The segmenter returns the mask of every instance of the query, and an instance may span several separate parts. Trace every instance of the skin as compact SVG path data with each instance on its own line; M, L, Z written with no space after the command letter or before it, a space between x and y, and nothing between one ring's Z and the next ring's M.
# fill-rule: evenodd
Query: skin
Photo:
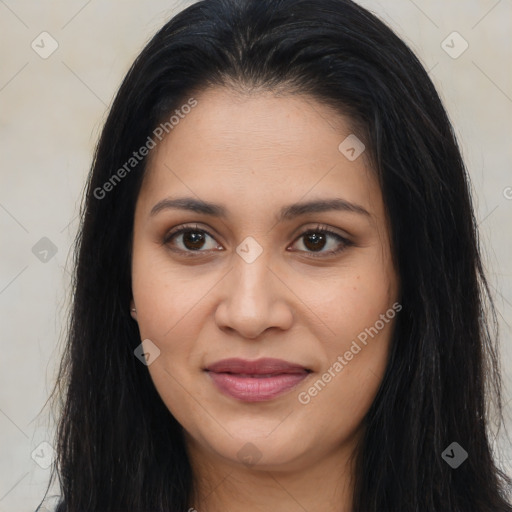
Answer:
M387 363L394 322L390 320L346 365L305 405L298 400L299 393L307 391L349 349L359 333L372 326L399 298L399 282L391 257L389 232L381 191L364 155L351 162L337 148L352 131L348 119L310 97L297 95L278 95L263 91L246 93L216 86L194 96L199 104L152 150L147 171L135 209L132 268L134 320L138 323L142 340L150 339L161 352L147 367L163 402L184 428L187 447L195 476L195 492L191 506L200 511L314 511L351 510L354 466L351 457L363 432L362 420L374 400ZM220 393L202 368L228 356L252 360L269 356L301 364L313 371L296 388L270 401L243 402ZM296 202L340 197L365 209L369 214L335 210L306 214L278 222L276 215L283 206ZM187 196L223 205L228 210L225 218L176 209L163 209L155 215L149 214L154 205L167 197ZM329 235L317 250L302 233L323 225L349 240L348 246ZM253 237L263 252L250 264L235 251L247 237ZM181 234L164 243L167 234L183 225L208 232L202 245ZM342 248L341 252L329 256L328 250ZM252 455L252 463L237 453Z

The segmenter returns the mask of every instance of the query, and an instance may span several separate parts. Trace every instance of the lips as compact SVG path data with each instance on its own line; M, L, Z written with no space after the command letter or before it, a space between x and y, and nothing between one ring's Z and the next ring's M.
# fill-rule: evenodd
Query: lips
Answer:
M228 373L252 375L273 375L287 373L300 373L309 370L298 364L291 363L284 360L269 358L264 358L253 361L245 360L237 358L232 358L219 361L208 366L205 370L217 373Z
M264 358L253 361L234 358L219 361L207 366L205 370L219 391L229 396L243 401L254 402L270 400L279 396L294 388L308 376L311 371L301 365L278 359Z

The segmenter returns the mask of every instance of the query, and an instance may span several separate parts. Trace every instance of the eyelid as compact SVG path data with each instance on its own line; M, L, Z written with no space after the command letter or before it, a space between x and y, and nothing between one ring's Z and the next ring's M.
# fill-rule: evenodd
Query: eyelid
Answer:
M316 226L307 228L299 232L292 243L293 245L304 236L310 233L322 233L338 239L338 241L343 247L334 250L317 252L311 251L296 251L298 252L307 254L307 257L320 258L326 258L342 253L347 248L354 245L354 244L348 235L338 233L338 232L326 225L316 224Z
M197 222L192 224L184 224L174 228L167 232L166 233L163 238L163 244L167 243L172 237L185 231L200 231L206 233L209 237L216 238L208 231L212 228L207 228L201 227Z
M192 224L187 224L181 225L171 230L165 234L162 241L162 245L168 245L171 240L175 237L186 232L192 232L197 231L205 234L217 242L218 246L221 244L217 241L215 236L210 233L209 228L208 229L200 227L201 226L197 223ZM208 250L188 251L180 249L172 249L173 251L178 252L187 256L191 256L193 257L199 253L207 254L211 254L212 251L220 251L217 248Z
M304 228L302 227L297 229L294 240L310 232L318 232L316 231L325 232L338 236L347 242L351 242L351 235L347 232L338 228L333 228L328 225L319 223L315 223L315 224L309 227Z

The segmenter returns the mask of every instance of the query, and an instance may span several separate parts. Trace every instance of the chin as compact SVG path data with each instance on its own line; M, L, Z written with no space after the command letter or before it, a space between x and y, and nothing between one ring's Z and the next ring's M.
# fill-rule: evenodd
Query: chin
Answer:
M297 469L300 464L301 458L305 455L304 444L298 439L294 439L289 436L275 436L270 439L267 433L264 435L251 435L237 436L232 438L227 437L217 442L212 442L210 446L219 456L238 466L242 465L252 470L269 471Z

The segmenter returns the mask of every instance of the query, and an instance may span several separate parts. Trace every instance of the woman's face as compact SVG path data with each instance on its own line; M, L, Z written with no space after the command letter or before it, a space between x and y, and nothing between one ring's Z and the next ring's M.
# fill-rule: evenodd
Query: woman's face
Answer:
M263 469L299 468L350 449L361 432L361 423L375 396L385 370L395 316L399 309L397 275L393 266L383 201L378 184L366 161L346 119L307 96L276 96L266 92L239 94L224 88L211 88L194 97L198 104L183 116L164 139L151 151L148 168L136 206L132 263L134 320L138 323L152 381L166 406L185 429L188 449L211 459ZM173 234L182 227L189 229L185 233Z

